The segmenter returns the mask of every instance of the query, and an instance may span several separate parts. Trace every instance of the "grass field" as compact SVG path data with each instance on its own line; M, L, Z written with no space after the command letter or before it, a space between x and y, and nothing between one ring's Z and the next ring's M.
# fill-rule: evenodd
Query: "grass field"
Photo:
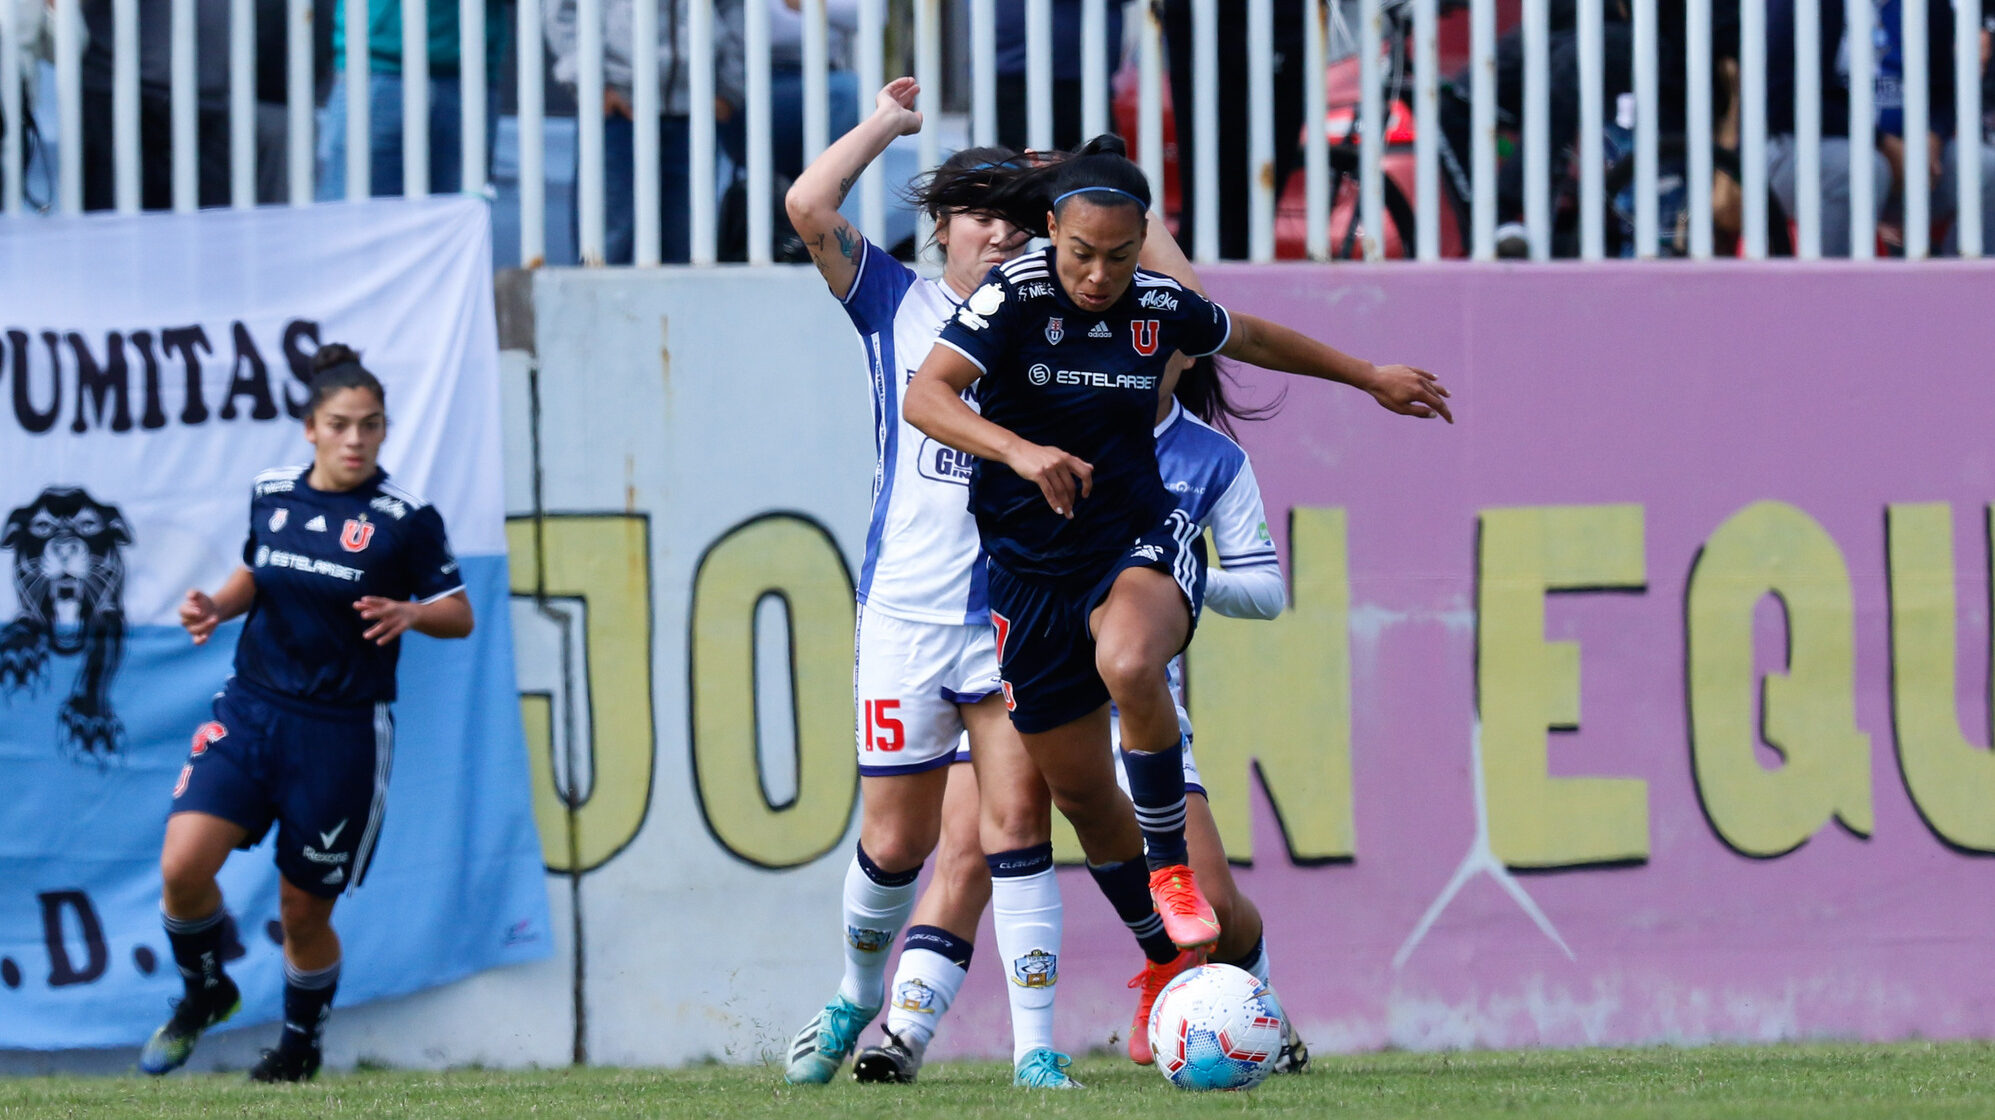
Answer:
M861 1086L845 1080L820 1088L784 1087L775 1068L703 1066L687 1070L371 1071L332 1075L305 1086L251 1086L236 1076L0 1079L0 1120L250 1117L312 1118L405 1117L438 1120L466 1117L643 1117L730 1120L783 1116L958 1120L1026 1114L1037 1117L1313 1116L1355 1120L1388 1117L1705 1118L1995 1117L1995 1044L1910 1044L1884 1046L1828 1044L1802 1046L1436 1054L1397 1053L1320 1058L1306 1075L1275 1078L1247 1094L1188 1094L1172 1088L1155 1073L1112 1058L1083 1059L1074 1070L1089 1087L1080 1093L1033 1093L1008 1086L1008 1067L982 1062L930 1066L917 1086Z

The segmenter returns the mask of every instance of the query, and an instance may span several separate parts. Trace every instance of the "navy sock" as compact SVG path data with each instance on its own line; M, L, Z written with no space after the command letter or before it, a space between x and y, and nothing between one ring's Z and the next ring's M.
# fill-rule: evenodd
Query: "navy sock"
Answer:
M923 925L909 927L904 939L904 950L923 949L936 953L967 972L975 946L971 943L940 927Z
M917 880L922 869L922 865L918 864L913 868L900 872L887 872L875 863L860 843L855 845L857 863L868 879L883 887L897 887L909 885Z
M285 982L283 1002L284 1025L279 1048L290 1051L315 1050L319 1047L322 1028L329 1015L340 973L340 961L325 968L308 972L298 969L287 960L285 964Z
M1091 864L1087 868L1103 894L1135 937L1147 959L1158 964L1169 963L1180 951L1164 932L1161 917L1156 913L1148 887L1148 877L1144 867L1134 861L1123 861L1099 866Z
M1121 753L1138 822L1145 840L1147 862L1150 870L1186 863L1188 858L1184 827L1186 816L1185 791L1182 759L1183 741L1181 737L1176 744L1155 752L1140 752L1123 749Z
M212 914L198 919L178 919L162 911L162 920L176 965L183 978L188 998L199 998L222 982L226 910L218 906Z
M1265 942L1265 937L1261 937L1248 952L1236 960L1219 962L1239 968L1250 973L1254 973L1264 954Z

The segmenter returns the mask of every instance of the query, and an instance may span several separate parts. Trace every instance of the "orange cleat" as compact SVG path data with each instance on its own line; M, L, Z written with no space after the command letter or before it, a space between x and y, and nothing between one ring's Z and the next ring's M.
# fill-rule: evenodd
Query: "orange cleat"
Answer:
M1179 949L1205 949L1215 944L1221 931L1215 913L1198 888L1191 867L1181 864L1163 867L1152 872L1149 879L1149 888L1155 909L1163 923L1165 932Z
M1134 1063L1145 1066L1152 1065L1154 1060L1149 1037L1149 1019L1158 996L1169 982L1182 973L1205 963L1207 954L1202 950L1183 950L1170 961L1162 964L1146 960L1144 970L1130 980L1127 986L1139 990L1139 997L1128 1041L1129 1056Z

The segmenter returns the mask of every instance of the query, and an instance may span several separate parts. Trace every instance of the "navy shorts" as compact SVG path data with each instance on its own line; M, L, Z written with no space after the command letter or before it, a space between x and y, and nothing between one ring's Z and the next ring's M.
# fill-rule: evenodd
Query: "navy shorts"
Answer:
M1089 628L1089 615L1106 599L1118 575L1131 568L1152 568L1173 576L1189 607L1194 631L1202 605L1207 565L1203 537L1196 524L1182 510L1174 510L1166 520L1144 534L1094 583L1069 586L1015 575L993 560L989 564L989 592L993 624L996 628L1003 693L1015 729L1028 734L1046 732L1085 716L1111 699L1095 665L1095 643Z
M330 899L363 880L382 826L393 747L393 720L386 702L354 709L308 705L232 678L214 700L213 718L194 731L190 757L175 786L171 812L202 812L233 822L248 831L242 848L255 846L275 823L278 829L275 862L287 881L312 895Z

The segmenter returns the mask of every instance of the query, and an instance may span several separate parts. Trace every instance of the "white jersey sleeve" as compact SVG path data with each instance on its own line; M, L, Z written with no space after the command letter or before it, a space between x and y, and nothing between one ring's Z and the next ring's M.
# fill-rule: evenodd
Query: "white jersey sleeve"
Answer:
M1238 471L1212 507L1205 521L1211 530L1221 567L1209 571L1205 602L1213 610L1230 617L1270 619L1278 615L1286 606L1285 585L1267 524L1261 495L1250 462L1243 458Z

